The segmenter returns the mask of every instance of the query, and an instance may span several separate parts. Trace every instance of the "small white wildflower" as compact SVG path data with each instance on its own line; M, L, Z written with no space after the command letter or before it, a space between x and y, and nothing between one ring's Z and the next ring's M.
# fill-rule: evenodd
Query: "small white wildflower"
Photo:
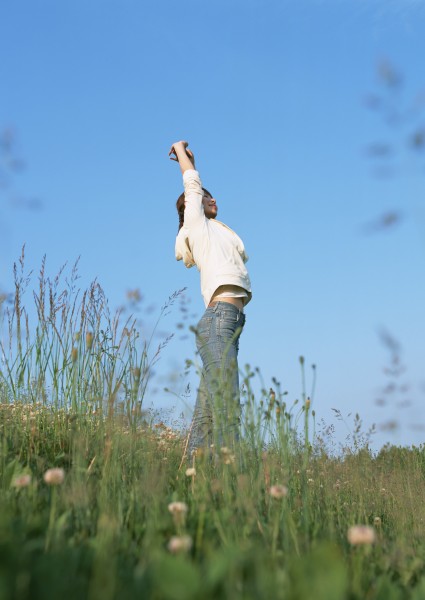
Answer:
M376 539L376 532L372 527L364 525L356 525L349 528L347 534L348 540L351 545L369 545L374 543Z
M187 468L185 474L189 477L194 477L196 474L196 469L193 467L189 467L191 468Z
M183 502L176 501L169 504L168 507L169 512L173 515L174 524L178 526L184 525L186 517L188 510L188 506Z
M188 536L173 536L169 541L167 547L170 552L174 554L191 551L192 543L192 539Z
M271 496L276 499L281 499L287 496L288 490L286 486L278 484L277 484L270 487L269 492L270 496Z
M20 488L28 487L31 483L32 478L30 474L23 474L18 476L17 476L13 479L12 484L12 486L19 489Z
M183 513L186 514L188 510L188 508L187 504L183 502L182 502L177 501L173 502L168 505L168 509L170 513L174 514L178 513L179 514Z
M43 478L46 484L51 485L60 485L64 482L65 473L62 468L51 468L44 473Z

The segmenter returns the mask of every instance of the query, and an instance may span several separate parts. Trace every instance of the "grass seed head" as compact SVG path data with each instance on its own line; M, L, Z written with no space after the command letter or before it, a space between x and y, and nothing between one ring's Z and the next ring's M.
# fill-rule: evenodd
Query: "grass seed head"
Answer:
M86 335L86 345L87 349L91 349L93 344L93 333L91 332L87 332Z

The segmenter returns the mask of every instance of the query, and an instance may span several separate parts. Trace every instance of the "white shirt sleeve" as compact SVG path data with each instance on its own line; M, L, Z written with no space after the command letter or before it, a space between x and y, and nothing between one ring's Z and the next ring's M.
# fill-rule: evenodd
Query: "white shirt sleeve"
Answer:
M184 172L183 176L183 180L185 192L184 226L189 228L203 223L206 219L202 202L203 194L202 185L198 171L190 169Z

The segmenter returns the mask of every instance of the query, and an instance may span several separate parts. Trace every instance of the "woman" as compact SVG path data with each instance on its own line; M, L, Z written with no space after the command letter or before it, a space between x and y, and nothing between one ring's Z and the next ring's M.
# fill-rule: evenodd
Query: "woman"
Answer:
M213 443L219 448L226 446L232 448L238 437L240 408L238 367L237 360L239 338L245 322L244 307L251 299L251 284L245 263L248 259L241 239L227 226L216 220L218 209L216 201L208 191L202 187L199 175L195 168L194 156L185 140L172 145L168 156L179 163L183 176L184 192L177 201L177 209L179 216L179 231L176 239L175 252L177 260L182 260L187 268L196 265L200 272L201 288L206 310L196 328L196 343L203 365L202 374L189 436L188 446L189 458L198 448L208 450Z

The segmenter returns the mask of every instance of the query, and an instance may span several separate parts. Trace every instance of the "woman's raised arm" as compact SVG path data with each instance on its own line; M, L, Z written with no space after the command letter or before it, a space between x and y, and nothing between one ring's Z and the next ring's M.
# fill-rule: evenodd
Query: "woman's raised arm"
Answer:
M188 149L188 145L189 145L187 141L180 141L173 144L170 149L169 154L170 159L178 162L180 166L182 174L187 170L192 170L196 169L195 164L195 160L194 155L192 151Z

